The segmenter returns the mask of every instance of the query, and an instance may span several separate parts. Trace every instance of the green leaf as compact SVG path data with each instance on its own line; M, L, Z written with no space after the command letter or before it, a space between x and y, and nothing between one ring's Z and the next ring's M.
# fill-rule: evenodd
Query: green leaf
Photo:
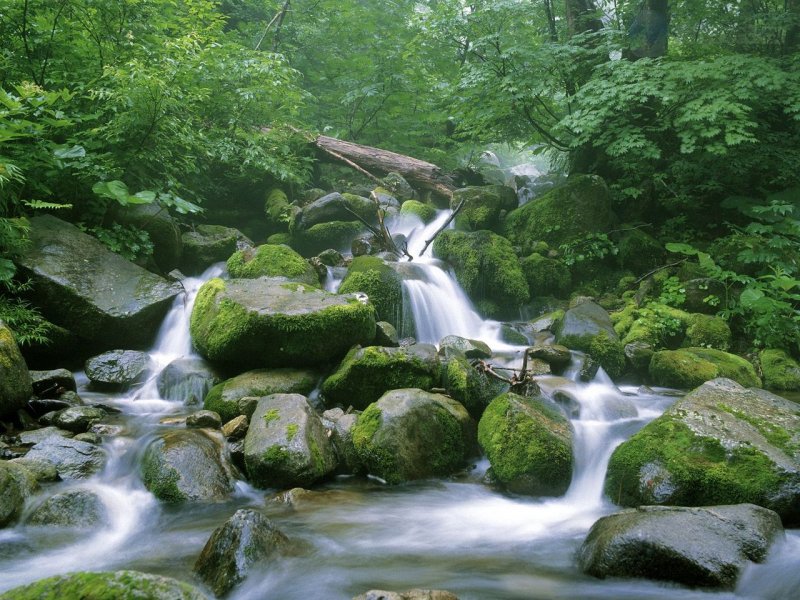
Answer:
M149 204L155 201L156 197L156 193L153 191L145 190L139 192L128 198L128 202L132 204Z
M764 298L764 292L758 289L752 288L746 288L742 293L739 299L741 306L747 309L755 306L758 301Z
M105 182L98 182L92 187L92 191L99 196L117 201L120 205L124 206L128 205L130 194L127 186L123 181L116 180Z
M7 259L0 258L0 282L10 281L16 273L16 267L13 262Z
M86 156L86 149L79 145L75 145L69 148L65 147L61 147L57 148L53 151L54 156L59 159L63 159L82 158Z
M33 209L53 210L64 209L70 209L74 206L71 204L57 203L49 202L38 200L23 200L23 203L27 206Z
M694 256L699 254L699 251L691 245L683 243L667 243L665 246L668 251L670 252L682 254L689 256Z

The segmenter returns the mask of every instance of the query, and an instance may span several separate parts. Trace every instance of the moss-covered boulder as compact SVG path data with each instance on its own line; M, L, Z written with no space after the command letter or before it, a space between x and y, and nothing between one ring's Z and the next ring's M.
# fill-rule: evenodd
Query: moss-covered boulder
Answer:
M357 455L369 472L391 484L396 484L411 480L449 475L463 468L466 460L475 449L475 424L463 406L456 401L444 395L429 393L419 389L396 389L386 393L361 414L352 430L352 438Z
M4 323L0 320L0 418L15 414L17 410L25 407L33 392L32 380L24 359L18 347L12 332Z
M594 524L578 553L578 562L583 571L596 577L637 577L670 581L691 586L733 588L738 578L750 562L763 562L773 542L783 538L783 529L778 514L750 503L702 508L642 506L637 509L619 512L602 518Z
M319 280L316 271L310 263L287 245L266 244L253 248L249 248L235 252L227 261L227 270L231 277L236 278L283 277L289 280L295 281L319 287Z
M361 292L367 295L371 304L375 307L378 319L389 322L397 329L402 328L403 307L402 278L386 261L374 256L359 256L354 258L338 290L342 294Z
M473 418L479 419L490 402L500 394L507 390L508 385L499 380L479 371L463 356L451 356L442 369L442 387L446 390L447 394L462 404Z
M393 389L413 387L428 390L439 385L439 362L435 346L428 344L417 344L399 348L372 346L351 350L334 373L323 382L322 391L328 404L352 405L355 409L363 409L380 398L386 392Z
M375 203L368 198L352 194L341 194L337 192L333 192L314 201L303 208L296 221L295 229L299 231L306 231L316 225L338 221L355 221L355 215L369 222L377 222L377 212Z
M317 365L335 360L355 344L368 344L375 336L375 309L352 295L335 295L303 284L260 278L231 280L213 279L201 286L191 316L190 329L194 345L200 353L209 360L227 364L240 370L249 368Z
M248 479L255 485L262 487L288 488L298 486L306 486L332 473L336 467L336 458L333 448L321 421L304 396L297 394L273 394L260 399L252 416L244 444L244 458Z
M320 374L314 370L290 368L262 369L249 371L227 380L213 387L206 396L204 402L204 408L219 413L223 424L240 415L245 414L244 407L240 401L247 397L261 397L273 394L298 394L307 395L314 389L320 378Z
M237 229L220 225L201 224L182 235L183 251L180 269L188 275L199 274L215 263L226 261L237 249L239 245L253 246L253 242Z
M491 348L484 342L480 340L466 338L455 335L447 335L439 341L439 354L443 356L449 356L453 353L462 354L468 358L491 358L492 354Z
M0 460L0 528L4 527L15 520L20 514L26 502L39 488L37 481L33 473L21 465Z
M617 221L611 207L609 192L605 183L599 176L583 175L576 175L569 178L566 182L510 213L504 223L505 236L526 255L534 251L535 244L543 240L554 247L589 233L600 233L609 231Z
M265 201L264 210L266 218L267 234L272 235L276 233L287 233L290 225L294 220L300 211L300 207L291 203L284 192L279 189L273 189L268 193Z
M718 377L728 378L748 387L761 387L761 382L752 364L744 358L723 351L706 348L683 348L675 351L664 350L654 353L649 366L650 375L656 385L681 388L693 388Z
M499 227L501 214L505 212L514 210L518 205L518 200L515 192L512 188L501 185L493 185L489 186L474 186L455 190L450 201L451 211L463 203L462 207L455 219L455 227L461 231L495 230Z
M88 489L74 489L51 496L39 504L28 516L26 520L26 525L72 528L90 530L106 523L109 517L108 510L98 494Z
M630 229L623 233L617 245L617 259L621 268L632 272L638 275L643 275L658 266L664 264L665 249L663 244L641 229L633 229L624 225L621 229Z
M537 253L533 253L520 261L521 268L529 287L530 297L547 296L561 297L567 294L572 284L572 277L568 267L561 261L543 256Z
M558 496L565 493L571 481L573 464L572 443L572 430L566 417L554 404L542 397L529 398L510 393L506 393L494 399L486 409L478 425L478 441L489 459L494 479L507 490L516 493L543 496Z
M359 221L331 221L316 224L307 229L295 229L291 231L291 240L290 245L302 255L306 257L314 256L325 250L330 249L349 251L352 241L361 234L367 232L367 228Z
M0 600L43 600L54 598L95 600L209 600L206 595L191 585L171 578L133 571L118 571L116 572L81 572L47 578L28 585L15 588L0 595Z
M418 217L424 224L428 224L435 219L437 211L435 207L429 204L426 204L416 200L406 200L400 207L400 217L414 216Z
M389 172L382 180L383 186L401 200L411 199L415 197L415 192L411 185L406 180L403 176L395 172Z
M229 466L223 457L223 451L220 439L200 429L181 429L161 433L148 446L143 457L140 469L143 484L160 500L173 503L187 501L198 502L221 501L227 499L234 487L234 479Z
M591 300L587 300L578 304L566 311L563 317L557 324L556 335L558 343L571 348L584 349L589 343L593 337L600 333L606 333L609 339L619 339L610 317L606 310Z
M728 379L715 379L692 391L614 451L608 467L605 489L611 500L625 507L649 504L695 506L749 502L777 511L787 526L800 525L800 414L795 403L757 388L747 389Z
M765 387L778 390L796 391L800 390L800 364L784 351L779 349L766 349L761 352L759 356Z
M497 307L500 313L507 312L511 313L529 300L528 284L523 274L513 248L507 239L489 231L463 232L445 229L436 239L433 246L434 255L452 265L459 283L472 300L478 303L488 303Z
M700 347L711 348L723 351L727 351L730 346L732 334L730 328L725 320L720 317L696 313L689 317L686 329L684 344L689 347Z

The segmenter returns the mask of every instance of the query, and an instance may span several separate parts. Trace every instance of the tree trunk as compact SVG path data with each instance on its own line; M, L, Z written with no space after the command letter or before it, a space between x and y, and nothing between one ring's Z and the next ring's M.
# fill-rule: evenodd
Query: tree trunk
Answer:
M325 136L318 136L314 141L315 146L323 153L323 158L329 159L333 158L370 175L377 172L384 175L391 172L396 172L403 176L412 186L438 194L450 199L455 186L453 179L434 164L423 161L404 155L381 149L348 142Z
M631 40L630 59L635 60L641 58L654 58L666 55L668 40L668 29L670 18L668 0L642 0L639 11L628 31L628 35Z
M596 32L603 28L602 21L597 16L597 10L593 0L565 0L565 8L568 32L568 36L572 37L577 34L588 32Z

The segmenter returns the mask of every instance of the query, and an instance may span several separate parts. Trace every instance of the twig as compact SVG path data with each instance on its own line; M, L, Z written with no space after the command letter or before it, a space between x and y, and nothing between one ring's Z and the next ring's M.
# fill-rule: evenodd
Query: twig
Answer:
M440 228L434 233L430 239L426 240L426 242L420 253L420 257L424 254L428 247L444 229L446 229L461 209L465 203L467 197L464 197L459 203L450 216Z
M688 257L675 262L665 265L656 268L652 270L640 277L635 281L627 287L632 287L640 283L652 275L662 270L670 268L679 265L688 260Z

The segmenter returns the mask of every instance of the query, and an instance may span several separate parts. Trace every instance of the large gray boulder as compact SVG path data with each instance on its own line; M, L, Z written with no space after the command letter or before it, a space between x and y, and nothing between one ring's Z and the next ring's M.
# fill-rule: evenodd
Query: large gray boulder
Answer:
M0 461L0 528L4 527L18 517L27 499L37 491L39 486L34 475L23 466L5 461Z
M115 572L79 572L56 576L40 580L31 584L15 588L0 595L0 600L41 600L45 598L52 598L98 600L104 599L127 600L209 600L207 596L199 590L188 584L171 578L133 571L119 571Z
M593 525L578 554L579 564L584 572L597 577L639 577L677 582L685 585L732 588L744 568L750 561L761 562L765 559L772 542L784 534L779 516L771 510L749 504L697 508L645 506L603 517Z
M108 520L108 512L100 497L94 492L84 489L76 489L57 494L48 498L36 507L26 520L27 525L79 528L91 528L102 524Z
M304 207L297 217L296 229L306 230L316 225L333 221L354 221L354 214L370 222L375 222L377 218L376 206L370 199L352 194L342 194L334 192L318 199Z
M21 354L11 331L4 323L0 320L0 418L13 414L19 409L24 407L33 393L32 382L27 366Z
M450 201L450 207L453 211L459 205L463 206L455 218L455 228L465 231L495 230L499 227L501 215L518 207L518 198L513 188L501 185L492 185L490 186L474 186L455 190Z
M250 421L250 425L244 441L244 460L249 480L257 486L283 488L308 485L332 473L336 467L336 457L326 431L319 417L313 410L304 396L297 394L273 394L260 399Z
M227 521L213 532L204 547L193 568L203 582L218 596L224 596L237 584L244 580L253 565L280 553L289 543L288 538L264 515L252 509L240 509Z
M98 472L104 467L107 460L107 455L100 447L87 442L55 436L48 437L35 444L25 457L32 459L44 459L55 465L59 475L63 479L85 479Z
M476 426L466 410L461 404L447 396L431 393L418 389L397 389L386 393L361 414L351 432L353 442L358 458L370 473L392 484L418 479L448 475L456 472L465 466L467 458L476 452Z
M30 246L24 255L17 261L22 275L29 277L33 284L33 302L41 309L44 316L54 323L67 328L93 347L104 348L143 346L151 341L176 295L183 291L180 285L157 276L113 253L100 242L72 225L49 215L31 218Z
M547 496L558 496L565 493L571 481L573 464L572 441L572 430L568 420L557 406L543 397L528 398L512 393L506 393L494 399L485 410L478 426L478 441L489 459L494 479L508 490L516 493Z
M60 410L53 414L49 421L53 425L64 430L76 433L82 433L86 432L94 425L106 417L107 413L104 409L92 406L77 406Z
M61 368L47 371L37 371L31 370L30 374L33 386L33 390L36 395L45 398L57 398L65 391L77 391L77 384L71 371Z
M199 357L175 359L157 375L157 388L161 397L170 401L193 404L202 402L211 388L219 383L220 378L211 365Z
M612 340L617 340L618 336L614 329L611 319L607 311L589 299L566 311L563 318L560 322L556 333L558 343L568 347L582 348L587 344L589 339L603 332Z
M241 246L252 246L253 242L237 229L218 225L203 224L197 226L191 231L184 233L182 237L183 252L181 263L181 270L188 275L195 275L202 272L215 263L226 261Z
M233 490L235 481L230 467L224 458L221 440L202 429L184 429L164 432L148 445L142 460L140 471L144 485L160 500L174 503L188 501L199 502L225 501Z
M301 284L263 278L230 280L212 279L201 287L191 317L191 335L197 350L209 360L227 364L241 371L248 368L316 365L329 362L341 356L353 345L369 343L375 336L375 315L373 307L363 302L355 295L336 295Z
M148 353L132 350L112 350L86 360L85 371L93 386L100 389L121 390L144 380L150 371L151 363Z
M728 379L714 379L695 389L615 450L610 460L605 486L606 492L613 501L624 506L651 504L691 506L745 502L756 504L776 511L788 527L800 524L800 412L796 403L757 388L747 389Z

